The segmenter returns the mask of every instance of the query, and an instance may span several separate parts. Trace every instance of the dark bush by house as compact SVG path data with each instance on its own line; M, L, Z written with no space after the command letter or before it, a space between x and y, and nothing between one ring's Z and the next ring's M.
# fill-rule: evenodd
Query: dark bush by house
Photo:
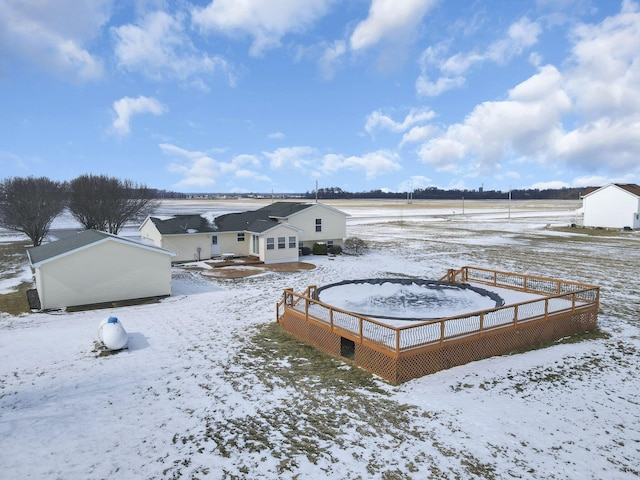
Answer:
M328 246L324 243L315 243L313 246L313 254L316 255L327 255L328 251Z
M342 247L339 245L332 245L328 247L328 252L329 254L338 255L342 252Z
M301 252L303 256L309 255L312 253L312 249L309 247L304 246L301 248Z

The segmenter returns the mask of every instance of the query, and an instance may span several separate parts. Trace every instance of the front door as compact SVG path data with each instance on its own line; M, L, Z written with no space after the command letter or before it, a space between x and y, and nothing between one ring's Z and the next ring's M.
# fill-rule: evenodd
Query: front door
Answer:
M211 254L212 256L221 254L220 253L220 247L218 243L218 239L217 235L213 235L212 237L211 248Z

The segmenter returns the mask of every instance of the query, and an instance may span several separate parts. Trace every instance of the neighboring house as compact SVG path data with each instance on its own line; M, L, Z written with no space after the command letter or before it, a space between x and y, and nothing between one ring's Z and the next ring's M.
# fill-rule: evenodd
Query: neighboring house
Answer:
M583 225L588 227L619 228L629 227L633 229L640 229L640 186L636 184L610 184L605 186L587 191L583 196Z
M29 248L27 252L34 271L36 287L41 309L51 309L171 295L171 252L135 241L96 230L87 230L53 242Z
M155 217L148 217L139 228L143 243L150 244L176 253L173 262L196 261L208 259L220 253L215 230L206 219L199 215L177 215L167 219L162 219Z

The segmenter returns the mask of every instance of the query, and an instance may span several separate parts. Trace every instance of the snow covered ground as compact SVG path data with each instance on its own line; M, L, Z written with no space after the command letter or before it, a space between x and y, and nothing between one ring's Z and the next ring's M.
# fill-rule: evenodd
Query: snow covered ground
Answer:
M241 279L206 278L195 271L174 268L173 296L156 304L69 313L0 314L0 478L102 479L109 478L316 479L424 478L631 479L640 477L640 300L636 292L640 264L640 237L637 233L592 235L579 229L566 233L546 227L574 223L576 202L514 204L510 206L467 202L463 215L457 205L414 202L413 206L386 202L331 202L349 214L348 235L364 238L373 247L365 256L306 257L317 268L301 272L267 272ZM348 279L406 277L439 279L447 269L470 265L578 281L602 286L599 324L604 335L524 353L496 357L447 370L397 386L389 385L340 360L329 358L286 337L275 326L275 306L285 287L300 292L310 285L320 286ZM129 334L128 350L102 357L96 346L98 324L107 316L117 316ZM160 213L194 212L212 215L261 206L255 204L167 202ZM9 290L28 277L28 269L19 269L0 280L0 292ZM0 231L0 243L22 240L22 236ZM69 218L57 220L56 228L74 228ZM135 227L124 233L135 237Z

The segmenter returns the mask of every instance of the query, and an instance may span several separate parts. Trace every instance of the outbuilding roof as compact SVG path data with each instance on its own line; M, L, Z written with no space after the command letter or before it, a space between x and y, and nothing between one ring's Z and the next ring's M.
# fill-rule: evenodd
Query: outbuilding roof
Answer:
M615 186L632 194L640 198L640 185L634 184L627 184L613 183L600 187L591 187L587 188L583 194L583 197L590 195L598 191L611 186Z
M621 188L639 197L640 197L640 185L634 184L614 184Z
M86 230L53 242L48 243L35 247L28 248L27 252L32 265L36 266L53 259L67 254L73 251L81 249L104 241L113 240L123 243L130 244L136 247L150 249L173 256L172 252L150 245L144 244L137 241L100 231L94 230Z
M215 228L209 223L209 221L200 215L179 215L166 219L162 219L155 217L149 217L149 220L153 222L157 229L162 235L183 234L206 233L214 232Z

